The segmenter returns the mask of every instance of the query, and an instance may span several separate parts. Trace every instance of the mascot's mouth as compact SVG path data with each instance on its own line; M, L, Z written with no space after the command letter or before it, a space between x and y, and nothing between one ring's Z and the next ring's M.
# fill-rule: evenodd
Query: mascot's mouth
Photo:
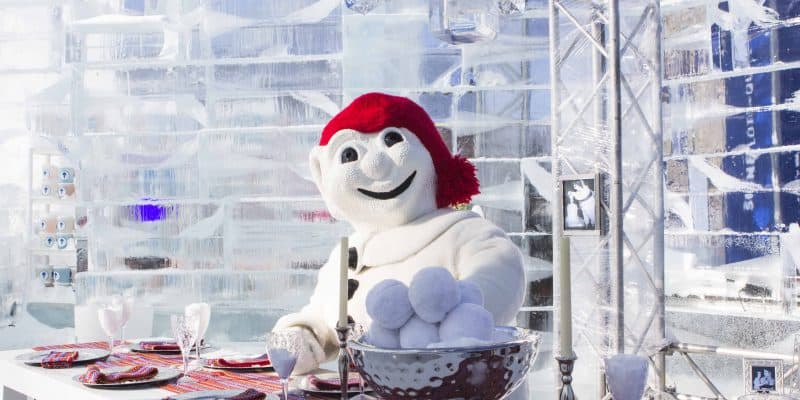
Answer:
M416 174L415 170L406 180L393 190L386 192L374 192L364 189L360 188L356 189L363 194L369 197L381 200L386 200L394 198L400 195L407 190L410 186Z

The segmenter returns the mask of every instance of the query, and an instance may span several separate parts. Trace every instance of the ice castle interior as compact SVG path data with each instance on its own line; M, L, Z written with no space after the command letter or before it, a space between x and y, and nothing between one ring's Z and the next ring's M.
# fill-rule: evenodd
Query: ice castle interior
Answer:
M800 389L794 370L800 363L798 293L800 277L800 0L0 0L0 306L14 326L0 327L0 351L56 342L101 340L104 336L96 320L96 301L121 292L138 299L126 336L132 337L167 335L170 314L197 300L212 304L209 340L257 341L281 316L302 306L315 286L316 273L348 226L330 217L308 171L308 153L326 122L359 94L378 91L407 96L420 104L432 117L449 148L475 163L482 188L469 207L503 229L524 254L527 294L516 323L542 334L543 341L530 378L532 393L545 399L556 396L560 296L558 238L571 233L572 336L577 356L573 385L579 398L603 398L602 358L620 351L652 356L651 385L706 398L734 398L742 392L743 357L784 358L786 391ZM573 216L562 183L571 176L594 180L600 201L594 228L577 233L567 225ZM453 9L460 9L458 28L451 24Z

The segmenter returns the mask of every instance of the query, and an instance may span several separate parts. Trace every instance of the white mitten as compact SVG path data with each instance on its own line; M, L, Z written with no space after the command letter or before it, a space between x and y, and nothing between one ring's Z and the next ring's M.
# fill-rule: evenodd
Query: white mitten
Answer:
M301 327L291 327L287 329L296 332L301 337L302 345L297 362L293 371L293 375L300 375L305 374L313 370L318 368L320 364L325 360L325 354L315 335L308 329Z

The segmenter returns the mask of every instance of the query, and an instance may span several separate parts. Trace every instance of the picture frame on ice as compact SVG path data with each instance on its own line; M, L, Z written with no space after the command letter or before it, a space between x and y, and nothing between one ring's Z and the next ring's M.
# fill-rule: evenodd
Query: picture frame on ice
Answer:
M559 181L562 199L562 226L564 235L600 235L602 223L601 215L601 174L583 174L581 175L562 176Z
M783 389L783 363L781 360L769 359L744 359L743 364L745 394L758 393L782 393Z

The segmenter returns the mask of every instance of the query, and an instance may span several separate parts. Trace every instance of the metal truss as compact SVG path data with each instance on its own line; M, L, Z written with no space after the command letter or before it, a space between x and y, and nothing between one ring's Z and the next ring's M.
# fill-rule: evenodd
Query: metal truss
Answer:
M653 354L648 344L664 342L664 229L662 124L661 103L661 28L659 0L627 0L621 10L619 0L582 1L578 0L549 0L550 35L551 123L553 150L553 174L555 182L553 235L554 251L553 266L559 265L559 239L563 234L563 194L559 180L561 176L594 173L603 175L603 208L607 226L593 245L588 246L591 250L579 265L573 265L572 281L590 282L601 302L597 307L599 332L589 332L577 321L578 335L588 343L593 357L599 358L618 353L639 353L651 356L655 390L664 391L664 349ZM587 151L578 147L589 147L595 151ZM625 288L637 288L636 294ZM556 295L556 307L561 303ZM606 396L601 387L601 398Z

